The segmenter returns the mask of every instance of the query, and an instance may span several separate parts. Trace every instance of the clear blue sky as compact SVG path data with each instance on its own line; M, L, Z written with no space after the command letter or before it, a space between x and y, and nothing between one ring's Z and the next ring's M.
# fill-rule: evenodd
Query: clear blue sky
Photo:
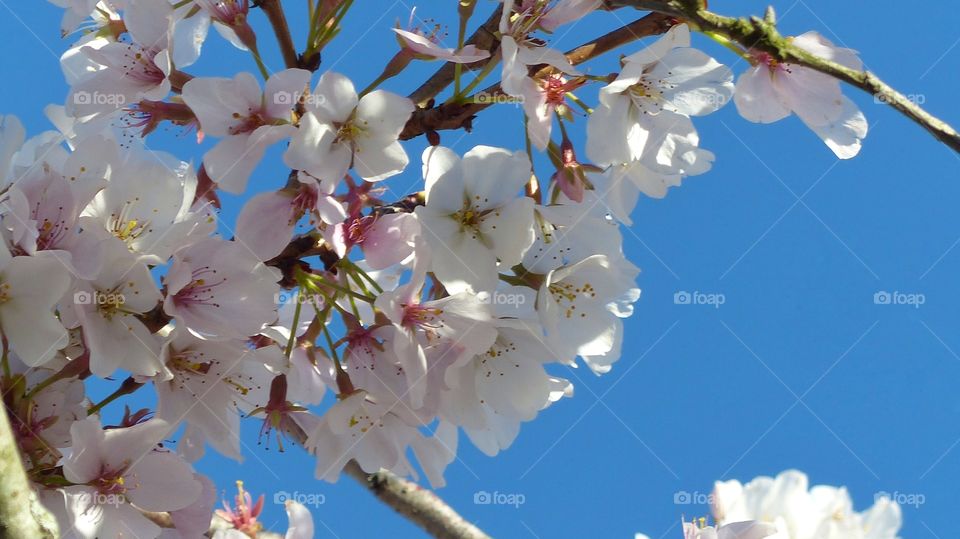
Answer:
M644 270L637 281L644 292L627 327L622 358L611 373L599 379L585 369L553 371L574 380L577 396L555 405L523 429L514 446L493 460L482 455L464 438L441 495L492 535L503 537L629 537L641 530L653 537L680 537L679 518L707 514L707 507L674 504L676 491L708 493L715 479L747 479L793 467L806 471L816 483L848 485L858 510L866 509L877 491L924 495L924 505L904 508L904 538L954 537L956 524L956 479L960 474L960 355L960 211L960 159L914 125L860 91L846 90L870 120L870 131L859 157L842 163L794 117L768 127L743 122L732 106L696 122L704 146L719 156L711 173L690 179L663 200L640 200L631 231L624 231L626 254ZM835 42L860 50L865 64L905 93L921 95L930 111L960 124L956 85L960 59L960 12L953 9L910 11L899 2L821 2L775 1L784 34L816 29ZM320 537L420 537L420 533L346 478L334 486L313 479L313 460L296 448L281 456L256 446L256 423L246 423L247 460L242 466L212 455L198 464L230 496L234 479L243 478L251 491L267 493L266 523L279 530L286 526L282 506L271 503L274 491L324 494L326 502L313 511ZM4 85L0 85L0 109L20 115L32 134L48 128L41 107L63 101L67 92L56 59L68 43L59 39L59 11L46 2L0 1ZM395 47L389 27L399 18L405 25L411 6L402 1L364 0L347 18L344 35L325 51L323 68L346 72L361 88L373 79ZM478 118L474 134L443 133L443 142L462 152L479 143L521 148L520 111L507 104ZM230 76L239 69L256 71L251 60L212 35L195 74ZM559 39L564 49L638 16L625 11L593 16ZM150 146L199 162L202 152L191 135L170 129L151 138ZM281 187L287 175L274 150L254 177L252 189ZM427 142L419 138L407 146L413 165L390 185L403 193L419 181L419 156ZM721 308L673 304L677 291L724 294ZM522 494L526 502L518 507L472 503L476 491ZM453 1L422 3L418 14L455 26ZM925 295L922 307L874 304L878 291ZM438 64L423 64L386 88L407 93ZM712 9L731 14L761 13L764 3L715 0ZM746 66L727 51L695 35L695 42L739 73ZM260 36L270 67L281 67L271 35ZM231 223L243 199L226 197L223 215ZM614 70L614 56L589 68L598 74ZM295 14L303 2L285 2ZM299 44L304 26L294 21Z

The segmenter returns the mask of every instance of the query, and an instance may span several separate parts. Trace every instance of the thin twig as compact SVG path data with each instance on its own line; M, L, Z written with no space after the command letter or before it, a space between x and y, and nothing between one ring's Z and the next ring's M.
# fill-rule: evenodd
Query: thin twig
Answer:
M462 517L432 491L385 470L370 474L366 473L355 461L350 461L346 466L344 472L366 487L381 501L409 520L415 523L437 539L491 539L488 535Z
M628 43L650 36L665 33L676 21L674 17L659 13L652 13L644 17L567 52L567 57L574 66L585 62ZM432 131L463 129L471 130L472 120L476 114L490 106L494 100L489 98L486 103L449 103L430 108L421 108L416 110L400 135L401 140L407 140ZM498 83L485 89L481 92L489 97L501 94L500 87ZM551 66L535 68L534 77L547 75L555 71Z
M946 122L930 114L915 102L886 83L871 71L853 69L835 62L818 57L794 45L789 37L782 36L779 32L771 9L766 17L736 18L719 15L708 10L699 1L608 0L608 7L632 7L642 10L653 10L679 17L689 22L694 29L720 34L748 49L767 53L780 62L790 63L807 67L847 83L872 95L878 100L886 103L928 131L937 139L960 154L960 134Z
M267 16L273 29L280 47L284 62L287 68L295 68L299 66L298 56L284 12L279 0L260 0L259 5Z

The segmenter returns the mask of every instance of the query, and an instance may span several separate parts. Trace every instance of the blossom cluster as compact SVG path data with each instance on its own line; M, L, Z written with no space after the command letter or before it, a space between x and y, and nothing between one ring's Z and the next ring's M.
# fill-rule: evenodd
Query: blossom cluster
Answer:
M56 0L65 10L63 34L81 36L60 59L70 90L65 104L45 111L57 129L29 138L15 116L0 121L0 325L4 347L3 393L31 479L69 537L159 536L162 530L142 512L169 512L181 537L206 533L216 491L192 466L208 448L239 461L241 417L260 417L267 440L274 429L316 455L316 477L335 482L350 460L369 473L383 468L414 477L419 467L433 486L442 486L444 468L455 458L460 430L488 456L510 447L525 422L574 391L571 382L548 371L552 364L576 366L578 359L597 375L609 372L620 357L624 324L639 297L638 268L623 255L621 233L641 193L658 199L685 177L708 172L715 156L702 148L692 118L715 112L732 99L746 120L768 123L794 112L840 157L853 156L866 132L864 117L840 94L839 83L807 69L744 50L753 67L736 82L730 69L691 46L688 26L677 23L655 42L622 59L620 74L600 78L583 73L542 37L598 8L600 1L505 1L499 26L500 49L496 57L475 47L444 48L434 33L397 29L402 62L435 58L457 63L502 62L502 93L523 101L530 150L477 146L461 155L436 143L420 155L423 190L397 200L384 199L384 180L409 172L410 158L400 136L420 107L408 98L380 88L362 89L342 73L295 67L265 75L195 76L186 71L198 58L211 28L263 66L247 0ZM143 139L165 122L217 140L197 164L148 148ZM254 171L272 145L283 145L283 163L293 171L284 185L250 193ZM589 113L582 163L566 130L573 120L578 88L598 86L600 102ZM157 410L128 411L119 424L103 424L102 407L144 386L155 389ZM797 46L853 66L856 56L813 33L796 38ZM130 374L113 396L96 404L86 397L83 379L113 377ZM219 222L217 190L248 197L235 224ZM315 16L336 25L340 2L318 2ZM554 168L535 171L533 151L546 152Z
M808 475L796 470L786 470L775 477L759 476L744 484L737 480L717 481L710 497L711 510L716 526L707 526L705 517L683 524L684 539L871 539L897 539L902 522L900 506L883 493L876 495L874 505L864 512L854 512L851 498L846 488L827 485L809 486ZM638 533L635 539L649 539L646 535Z

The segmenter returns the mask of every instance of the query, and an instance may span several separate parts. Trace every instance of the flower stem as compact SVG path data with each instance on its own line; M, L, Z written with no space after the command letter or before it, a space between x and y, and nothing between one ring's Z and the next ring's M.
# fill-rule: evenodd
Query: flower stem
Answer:
M90 407L87 411L88 415L92 415L98 413L102 408L123 396L133 393L145 384L137 382L132 376L124 380L119 387L112 393L98 403Z

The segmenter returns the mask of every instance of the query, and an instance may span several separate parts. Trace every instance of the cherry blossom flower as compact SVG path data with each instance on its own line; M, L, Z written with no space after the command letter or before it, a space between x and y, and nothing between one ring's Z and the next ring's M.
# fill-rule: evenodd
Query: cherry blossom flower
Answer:
M472 63L489 58L489 51L479 49L474 45L467 45L459 49L443 47L437 35L437 29L428 34L418 29L406 30L395 28L393 30L397 35L402 47L414 54L416 58L431 60L436 59L456 63Z
M408 448L412 449L432 486L437 487L444 486L443 471L455 455L455 430L450 427L440 427L433 437L426 437L418 429L419 423L413 418L409 423L401 417L405 413L404 409L380 404L370 398L367 392L360 390L338 401L326 412L317 428L309 436L306 446L317 458L316 477L331 482L336 482L344 466L351 460L355 460L363 470L372 473L384 467L404 475L418 476L406 456Z
M374 270L381 270L406 261L414 252L415 238L420 235L420 222L414 215L407 213L387 213L353 217L345 222L336 225L336 230L330 239L337 254L343 257L351 247L358 246L362 251L368 267Z
M318 179L338 181L353 167L359 176L368 181L379 181L400 173L410 161L398 141L398 137L414 109L413 103L407 98L382 90L375 90L359 98L352 82L343 75L328 71L321 76L312 94L304 99L305 112L283 160L289 167L307 172Z
M73 311L64 313L65 320L75 320L71 327L78 325L83 328L86 346L90 349L90 370L98 376L107 378L120 368L141 376L154 376L166 372L159 358L159 343L137 316L158 307L162 298L148 267L131 254L122 242L112 239L104 244L104 267L93 280L79 283L71 299Z
M66 111L74 117L84 117L117 111L142 100L160 101L170 92L171 84L169 77L174 68L171 54L176 45L172 39L172 7L169 3L144 0L128 0L128 5L124 6L123 24L131 39L128 43L100 38L80 44L78 52L67 52L63 60L64 72L70 72L71 90L66 103ZM70 59L75 53L84 56L90 68L78 69L80 59ZM191 44L183 43L184 48L193 48Z
M766 52L749 52L752 68L742 74L737 81L734 100L740 115L751 122L770 123L781 119L793 112L842 160L856 156L867 133L867 122L863 114L850 99L842 95L839 80L804 66L778 61ZM862 70L862 63L853 50L836 46L817 32L812 31L792 38L792 44L818 57L833 61L857 71Z
M770 536L776 539L895 539L901 526L901 511L898 504L885 497L877 498L873 506L862 514L854 512L851 498L845 488L821 485L810 488L807 475L795 470L787 470L774 478L763 476L755 478L745 485L735 480L716 483L713 496L713 514L719 524L749 519L758 519L774 527L776 532Z
M642 160L647 167L671 173L699 174L709 169L713 154L697 148L699 138L689 117L708 114L717 110L730 100L734 89L731 71L703 53L690 47L689 28L685 25L677 25L648 47L623 59L623 69L616 79L600 91L600 106L591 114L587 128L588 137L587 154L594 163L604 166Z
M312 223L319 226L323 223L331 225L340 223L346 216L343 205L332 196L336 182L319 182L313 178L299 173L297 184L277 191L261 193L248 200L237 219L236 230L236 238L253 252L262 260L269 260L280 254L290 241L297 223L308 214Z
M198 339L185 330L175 331L163 348L162 358L173 377L154 379L158 397L157 418L186 422L188 428L177 449L193 462L202 455L203 442L207 442L223 455L240 461L240 416L266 404L270 382L274 375L266 368L265 363L275 363L282 357L275 347L253 350L249 349L243 341L235 340L218 342Z
M452 366L445 372L450 390L444 392L441 413L444 419L463 428L473 443L487 455L493 456L510 446L519 432L520 423L533 420L540 410L565 396L572 396L572 385L566 380L548 375L542 365L554 359L542 336L536 334L533 329L505 320L499 320L496 339L489 350Z
M274 268L266 266L243 245L214 237L202 240L175 253L173 263L165 279L168 294L164 300L164 311L175 318L178 323L199 337L225 339L233 338L244 339L259 332L262 327L276 319L275 299L279 292L279 272Z
M528 36L545 14L537 10L529 9L526 2L514 13L514 0L505 0L502 17L499 26L501 34L501 52L503 64L501 87L506 94L536 103L542 100L543 89L541 83L529 78L530 66L545 64L569 75L580 75L562 52L545 46L542 41L533 39ZM543 115L543 111L537 111L541 114L531 114L535 109L531 106L527 110L529 118L534 121ZM563 0L560 13L566 11L566 6L576 4L579 0ZM553 23L560 24L564 17L554 19ZM531 131L531 135L543 133L541 127L539 131ZM538 148L546 147L537 140Z
M423 236L434 249L432 269L448 291L454 293L470 289L476 291L491 291L496 287L498 267L509 268L518 263L534 239L532 199L517 195L530 178L531 166L525 153L478 145L460 159L450 148L430 147L423 154L423 169L426 186L426 205L417 208L415 213L422 224Z
M112 144L99 138L87 140L72 153L65 152L57 135L32 138L17 154L13 162L14 175L19 179L11 186L4 208L0 208L4 223L10 231L14 250L26 254L54 258L68 268L75 276L88 279L96 275L102 263L100 250L105 234L85 230L80 217L84 208L103 185L108 172L106 163L95 163L92 156L98 155L109 158Z
M149 156L130 151L125 153L122 161L112 168L109 183L94 198L83 214L97 222L113 236L124 242L130 251L139 256L142 261L152 264L165 263L177 248L191 243L212 233L215 227L214 220L204 208L192 211L197 185L197 178L192 166L162 152L154 152Z
M154 538L160 535L161 529L143 515L141 511L173 511L185 508L198 499L202 491L202 484L195 479L191 467L172 453L157 448L157 444L170 432L171 424L155 419L132 427L103 430L96 416L74 423L71 428L72 451L63 464L64 477L75 485L63 489L72 526L71 531L75 536L90 539L97 537L118 537L132 534L137 537Z
M0 330L12 349L24 363L32 367L40 366L53 358L58 350L67 344L67 332L53 312L54 307L68 290L71 283L70 274L62 264L55 259L22 256L12 257L6 245L0 245Z
M203 134L222 138L204 157L203 162L206 173L225 191L236 194L244 192L250 175L264 155L267 147L291 135L295 130L291 123L292 108L296 105L296 97L302 94L310 79L310 72L302 69L288 69L271 75L263 92L254 76L248 73L239 73L233 78L194 78L184 85L182 98L198 118Z
M435 368L427 361L431 351L439 352L439 357L435 362L453 363L463 355L471 356L488 350L495 338L496 332L490 322L491 315L489 306L481 302L477 296L467 291L461 291L440 299L423 301L421 295L426 276L426 268L432 266L424 241L418 243L414 273L412 280L393 291L383 293L377 299L375 305L399 331L393 341L393 351L406 376L413 408L419 408L423 405L429 381L428 369Z

